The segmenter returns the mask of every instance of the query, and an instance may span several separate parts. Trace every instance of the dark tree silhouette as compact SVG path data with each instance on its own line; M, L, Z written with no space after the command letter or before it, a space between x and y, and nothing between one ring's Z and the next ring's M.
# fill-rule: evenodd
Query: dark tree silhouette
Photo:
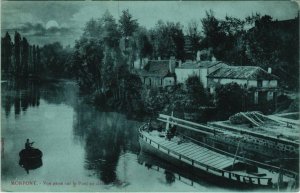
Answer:
M8 32L6 32L5 37L4 36L1 40L1 47L2 45L1 54L1 58L2 70L6 73L11 72L12 68L12 60L11 62L12 55L12 51L13 45L11 39L11 38Z
M15 65L15 71L17 76L20 76L21 72L21 66L20 62L21 58L21 35L17 32L15 32L14 41L14 49Z
M22 53L21 51L22 55L21 53L22 59L21 58L22 64L22 72L23 76L26 76L24 77L28 76L28 69L29 53L29 44L26 38L24 37L23 36L22 45Z

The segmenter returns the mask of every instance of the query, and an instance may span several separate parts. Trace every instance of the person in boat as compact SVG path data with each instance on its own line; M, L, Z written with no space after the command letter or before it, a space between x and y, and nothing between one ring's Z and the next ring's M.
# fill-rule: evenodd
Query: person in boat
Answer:
M176 132L176 126L174 125L170 127L170 128L167 132L167 139L170 140L175 136Z
M25 144L25 148L26 150L33 149L33 147L32 146L34 142L29 142L29 139L27 139Z

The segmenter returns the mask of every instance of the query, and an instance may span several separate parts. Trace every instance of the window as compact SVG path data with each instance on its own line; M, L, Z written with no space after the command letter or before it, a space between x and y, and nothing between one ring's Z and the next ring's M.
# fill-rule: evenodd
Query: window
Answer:
M262 87L262 80L258 80L257 83L257 87L260 88Z
M273 92L271 91L270 90L267 94L267 99L268 101L273 100Z
M258 93L257 90L254 94L254 104L258 104Z

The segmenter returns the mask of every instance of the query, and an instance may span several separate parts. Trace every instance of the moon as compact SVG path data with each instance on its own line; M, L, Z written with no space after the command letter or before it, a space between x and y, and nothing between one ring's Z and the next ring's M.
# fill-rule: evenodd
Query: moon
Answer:
M49 20L51 21L48 21L46 25L46 29L48 29L52 27L59 27L58 23L54 20Z

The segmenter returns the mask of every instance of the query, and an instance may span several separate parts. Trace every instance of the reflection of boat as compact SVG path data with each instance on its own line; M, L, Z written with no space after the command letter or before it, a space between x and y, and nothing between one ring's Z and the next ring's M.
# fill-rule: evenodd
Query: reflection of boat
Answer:
M191 138L187 139L182 136L176 136L170 139L165 132L153 131L149 130L149 125L145 124L139 128L139 140L142 150L164 159L177 166L189 168L207 179L212 179L219 184L234 185L238 185L239 188L244 187L248 187L271 188L277 185L281 188L289 185L291 188L294 184L293 174L288 175L287 173L283 173L280 168L271 166L261 167L260 163L254 161L250 162L248 160L221 150L198 141L195 141ZM169 127L169 123L167 121L167 131ZM192 127L191 130L195 130ZM274 172L270 172L271 169Z
M164 160L157 158L159 157L152 156L143 152L139 152L141 153L138 156L138 160L139 164L143 165L149 169L149 170L153 170L165 175L166 181L168 183L170 183L176 180L188 185L193 186L198 186L196 185L205 186L209 186L211 185L203 181L199 175L195 175L195 171L191 170L189 170L189 168L182 167L178 167L171 164L170 164Z
M38 168L42 166L42 158L41 160L43 153L38 149L33 148L31 149L24 149L19 152L20 159L19 161L19 165L24 168L27 172L28 174L29 170L33 170Z

